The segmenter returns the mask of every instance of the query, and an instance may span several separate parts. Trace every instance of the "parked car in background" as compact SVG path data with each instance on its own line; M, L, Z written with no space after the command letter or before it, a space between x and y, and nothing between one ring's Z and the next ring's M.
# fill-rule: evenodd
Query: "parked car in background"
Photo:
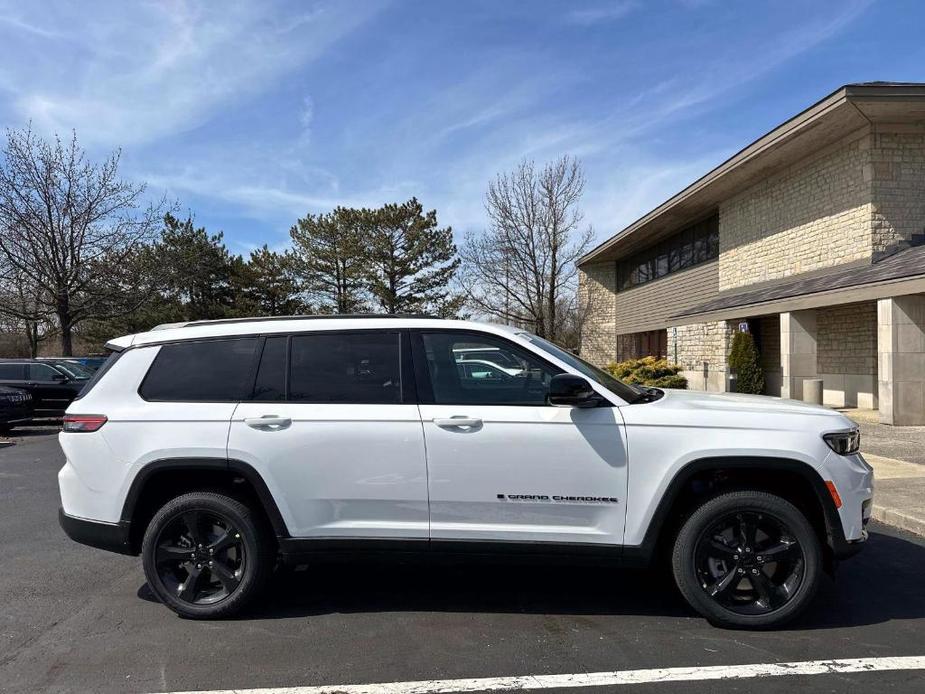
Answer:
M76 357L68 360L71 361L75 361L85 368L92 372L94 372L102 366L106 361L108 357L105 355L100 356Z
M26 424L32 420L34 410L32 397L27 391L13 387L0 386L0 434L9 432L17 425Z
M52 358L44 357L36 360L50 364L59 370L71 377L78 380L88 380L92 377L94 370L87 367L78 361L73 359L63 358Z
M6 386L25 390L31 395L36 417L61 417L68 406L78 395L90 378L88 372L74 363L66 367L55 361L23 359L24 360L0 360L0 386Z

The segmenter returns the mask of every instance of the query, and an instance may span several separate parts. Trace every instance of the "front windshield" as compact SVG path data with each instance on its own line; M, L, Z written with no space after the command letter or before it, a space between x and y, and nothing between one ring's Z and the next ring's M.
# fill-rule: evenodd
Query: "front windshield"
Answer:
M632 403L638 399L642 391L615 378L605 371L566 351L546 340L529 333L520 333L520 336L526 339L544 351L552 355L609 390L627 402Z
M57 369L63 372L70 377L76 380L88 380L92 375L92 373L76 362L55 362L54 365Z

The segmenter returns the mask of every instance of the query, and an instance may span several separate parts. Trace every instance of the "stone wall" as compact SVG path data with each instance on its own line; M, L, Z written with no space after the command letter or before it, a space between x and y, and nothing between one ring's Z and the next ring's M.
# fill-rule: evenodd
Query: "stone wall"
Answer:
M688 380L689 388L697 390L726 391L727 358L735 322L717 322L690 324L668 329L668 351L672 358L677 352L677 363L683 367L682 373ZM706 369L703 362L707 363Z
M719 290L723 290L780 278L871 257L871 204L870 181L865 176L869 169L871 137L867 132L860 132L835 146L829 147L795 164L786 170L759 182L721 204L719 212L720 243Z
M876 302L848 304L817 309L817 368L820 374L850 374L877 375L877 323Z
M616 354L615 299L616 263L612 261L598 264L584 266L579 269L579 293L582 304L587 307L588 314L582 329L580 352L582 357L595 364L601 366L613 360Z
M867 174L872 182L873 213L872 246L875 260L881 258L912 245L918 245L925 241L925 130L919 127L892 132L882 132L876 131L872 134L871 161Z

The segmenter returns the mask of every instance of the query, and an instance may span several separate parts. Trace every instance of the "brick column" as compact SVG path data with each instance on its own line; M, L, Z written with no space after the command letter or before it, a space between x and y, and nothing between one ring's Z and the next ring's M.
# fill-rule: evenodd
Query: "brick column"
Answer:
M912 295L878 300L878 382L880 423L898 425L925 425L925 295Z
M816 316L815 311L810 309L780 314L780 345L782 374L781 397L801 400L803 396L803 379L817 377L817 359Z

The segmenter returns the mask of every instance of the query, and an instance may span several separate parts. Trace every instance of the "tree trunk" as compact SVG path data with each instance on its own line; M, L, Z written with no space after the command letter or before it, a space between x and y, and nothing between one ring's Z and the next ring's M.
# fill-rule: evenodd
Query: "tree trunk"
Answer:
M73 356L72 333L73 321L69 306L68 295L62 294L58 298L56 311L61 332L61 356L68 357Z

